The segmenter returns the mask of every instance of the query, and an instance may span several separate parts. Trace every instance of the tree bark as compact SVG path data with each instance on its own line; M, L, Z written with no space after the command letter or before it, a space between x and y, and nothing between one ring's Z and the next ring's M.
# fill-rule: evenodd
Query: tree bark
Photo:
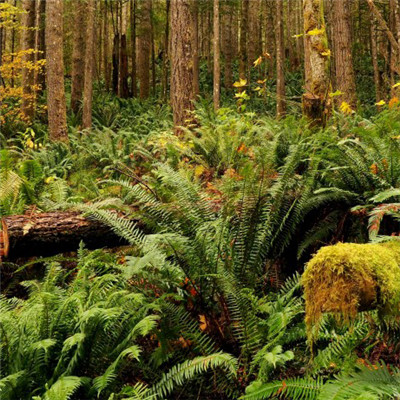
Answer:
M132 63L131 72L131 93L133 97L137 97L137 82L136 59L136 11L137 5L136 0L131 0L131 50L132 54L131 59Z
M332 38L334 45L334 53L336 89L340 90L344 94L335 98L339 104L344 101L350 105L354 110L356 107L356 93L355 76L353 67L352 46L351 23L351 17L350 10L351 4L350 0L344 0L340 1L332 0L332 23L334 34Z
M235 53L234 44L234 39L237 34L236 26L235 22L237 15L236 11L232 3L228 2L223 2L222 25L222 52L224 59L224 85L226 90L231 90L233 83L233 61Z
M103 61L104 65L104 69L105 87L107 92L109 92L111 87L111 71L112 67L110 61L109 62L110 56L109 52L110 46L110 42L109 25L108 18L109 14L107 1L104 4L104 38L103 43L104 47L103 54L104 59Z
M127 3L121 4L120 11L120 35L119 62L119 76L118 93L119 97L124 98L129 98L128 77L128 64L127 43L127 39L126 35L127 31Z
M377 104L382 98L381 87L381 80L378 61L377 43L376 36L375 23L375 19L374 15L371 15L370 22L370 33L371 51L371 55L373 66L374 75L375 93L376 100Z
M125 243L121 238L114 234L110 228L98 221L85 217L79 212L59 212L41 213L29 215L14 215L2 218L0 228L0 257L11 259L22 258L33 256L47 256L69 251L77 251L81 240L90 248L111 247L120 245Z
M47 65L47 86L48 90L47 103L48 114L49 134L51 140L58 141L68 141L66 118L66 106L64 82L63 38L63 0L52 0L46 2L46 43Z
M191 7L191 0L171 0L170 8L171 18L171 103L173 111L173 117L176 134L181 132L180 127L188 125L192 119L191 112L193 105L194 94L193 89L193 42L194 38L193 29L193 19Z
M22 16L22 28L21 49L26 52L23 57L24 67L22 70L22 82L23 94L21 111L26 122L31 122L34 116L36 91L34 87L35 81L35 74L34 69L29 68L29 65L34 63L35 59L35 33L36 11L36 0L23 0L22 5L24 12Z
M285 65L284 44L283 14L283 4L279 0L276 4L276 59L277 81L277 118L282 117L285 113L286 109L285 90L285 79L284 74L285 70L284 65Z
M164 43L163 60L162 93L163 100L167 103L168 95L168 76L169 54L169 40L170 12L170 0L166 0L166 23L164 37Z
M198 5L198 0L193 0L193 30L194 34L193 47L193 86L194 96L196 99L200 92L199 85L199 43L198 20L199 16Z
M95 11L96 7L95 0L89 0L87 8L87 21L85 61L84 83L83 102L83 118L82 120L84 129L89 129L92 125L92 110L93 88L93 76L95 45Z
M74 26L73 33L72 67L71 78L71 109L76 115L79 111L83 93L84 85L85 57L85 37L87 33L86 26L87 4L87 0L82 0L75 4ZM50 3L53 0L49 0Z
M303 96L303 112L305 116L312 120L315 125L324 125L330 113L330 99L328 95L329 89L328 65L329 55L327 44L327 39L323 17L323 0L304 0L303 5L305 44L305 63L306 85L306 92Z
M275 3L268 0L265 4L265 23L267 27L265 34L265 53L269 54L269 57L267 57L267 63L266 67L268 75L271 79L274 75L274 63L276 51L276 38L274 18L275 10Z
M374 15L382 29L386 34L389 41L394 50L399 54L400 52L400 47L395 38L393 34L389 28L386 22L372 0L367 0L371 13ZM397 69L398 71L398 66Z
M151 0L143 0L141 3L141 14L140 31L138 34L138 66L137 64L140 89L139 95L142 100L148 97L150 92L150 64L151 42Z
M46 60L46 51L45 46L46 48L45 37L45 20L46 0L39 0L38 15L38 21L37 48L38 46L37 60ZM46 88L46 84L45 65L39 74L38 72L36 80L38 87L38 93L42 93Z
M260 0L249 0L247 5L248 11L247 30L249 39L247 42L247 50L248 54L247 58L248 64L249 69L251 69L255 60L261 55L261 41L259 40L260 36L260 7L261 5Z
M239 75L240 79L246 79L247 71L247 43L248 15L249 0L241 0L241 15L240 26L239 59Z
M220 106L220 27L219 18L220 20L219 11L219 0L214 0L213 7L213 48L214 58L213 81L213 96L214 110L217 111Z

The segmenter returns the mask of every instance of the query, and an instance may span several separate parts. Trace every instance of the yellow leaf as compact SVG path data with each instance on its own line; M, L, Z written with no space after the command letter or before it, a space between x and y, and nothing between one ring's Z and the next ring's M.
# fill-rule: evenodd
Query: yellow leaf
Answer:
M338 90L334 91L336 92L329 93L329 96L332 97L336 97L344 94L342 91Z
M325 28L321 28L321 29L316 28L312 30L311 30L306 34L310 36L315 36L324 34L325 32Z
M392 88L396 88L400 86L400 82L397 83L392 86Z
M255 67L259 66L262 62L262 56L261 56L258 58L253 62L254 66Z
M375 105L380 106L382 106L386 104L387 103L383 100L380 101L376 103L375 104Z
M330 57L331 53L329 49L325 51L321 53L319 53L323 56Z
M263 79L265 80L257 80L257 83L260 84L265 84L267 80L268 79Z
M205 315L199 315L200 326L199 327L202 331L206 330L208 325L207 322Z
M295 38L299 38L303 36L305 34L296 34L291 37Z
M349 114L349 115L353 113L354 112L348 103L343 101L340 106L339 108L341 112L343 112L345 114Z
M239 88L246 86L247 82L247 80L245 79L239 79L239 81L235 82L233 85L234 87Z
M194 173L196 177L198 177L202 175L202 174L205 170L205 168L201 165L197 165L194 170Z
M29 138L26 142L26 144L29 148L33 148L34 146L34 142Z

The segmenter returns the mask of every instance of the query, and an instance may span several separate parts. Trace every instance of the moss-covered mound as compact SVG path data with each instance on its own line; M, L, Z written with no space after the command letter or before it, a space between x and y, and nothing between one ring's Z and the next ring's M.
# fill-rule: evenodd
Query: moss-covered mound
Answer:
M361 244L341 243L331 246L327 246L320 249L307 265L302 278L302 283L304 287L306 304L306 323L309 328L319 323L322 313L328 312L333 313L340 319L346 321L353 319L358 311L377 308L386 313L395 313L399 312L400 292L400 242L393 241L380 244Z

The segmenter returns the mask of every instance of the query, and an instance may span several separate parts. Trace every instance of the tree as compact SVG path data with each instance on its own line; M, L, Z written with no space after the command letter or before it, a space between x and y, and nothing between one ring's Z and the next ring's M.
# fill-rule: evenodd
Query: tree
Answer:
M356 107L356 93L355 76L353 67L352 48L351 21L351 12L350 14L351 0L346 0L338 1L332 0L332 23L334 34L332 38L333 41L336 83L336 88L344 94L336 98L340 103L344 101L350 105L353 109Z
M85 61L84 82L83 105L83 128L91 128L92 124L92 109L93 75L95 44L95 9L96 7L95 0L89 0L87 11L87 25L85 50Z
M198 21L199 17L198 2L197 0L193 0L193 30L194 34L193 49L193 89L195 98L198 96L200 91L199 86L199 42Z
M137 66L138 72L138 77L140 88L140 98L144 99L148 97L150 92L150 64L151 42L151 14L152 0L142 0L140 14L141 17L138 35L138 62Z
M240 32L239 53L239 77L242 79L246 79L247 71L247 43L248 15L249 0L241 0Z
M305 71L306 91L303 96L303 111L304 115L311 119L315 124L324 125L330 112L329 83L328 73L329 53L327 38L323 15L323 0L303 0L304 31L305 37Z
M79 110L83 92L84 84L85 56L85 47L86 25L87 4L87 0L83 0L75 3L75 5L73 39L72 62L71 83L71 109L76 114Z
M220 41L220 27L219 4L219 0L214 0L213 5L213 48L214 58L213 91L213 95L214 111L218 110L220 103Z
M186 126L192 118L190 112L193 108L193 99L194 97L193 88L193 19L191 5L191 0L171 0L170 6L171 36L171 103L173 111L173 116L176 132L179 133L181 126Z
M136 9L137 7L136 0L131 0L131 11L130 15L131 23L131 58L132 62L131 73L131 93L133 97L137 97L137 86L136 55Z
M29 65L33 64L35 60L35 32L36 10L36 0L23 0L22 5L24 12L22 16L22 28L21 49L24 53L23 59L24 63L24 67L22 70L22 85L23 91L22 106L21 110L25 120L30 121L33 119L35 107L35 96L36 92L34 87L35 81L35 71L33 68L29 68Z
M284 66L285 62L284 55L284 41L283 18L283 5L281 1L276 2L276 59L277 81L277 116L279 117L283 116L286 110L285 93L285 87Z
M45 18L46 0L39 0L38 13L38 23L37 42L37 46L38 50L37 55L37 60L46 60L45 41ZM36 81L39 87L38 86L38 91L43 92L45 88L46 77L44 72L37 74Z
M63 38L63 0L52 0L46 2L46 31L47 77L47 89L48 87L47 102L49 133L50 139L56 141L68 141L66 118L66 106L64 82Z
M247 29L249 38L247 42L248 64L251 69L253 63L261 54L261 47L260 24L260 18L261 4L260 0L249 0L247 5L248 11L248 18L247 22L248 26Z
M233 79L233 60L235 56L235 45L237 45L237 41L235 44L235 38L237 38L237 15L236 10L234 6L231 1L224 1L222 4L223 9L222 12L222 17L221 21L222 25L222 44L221 48L224 59L224 85L227 90L232 89Z

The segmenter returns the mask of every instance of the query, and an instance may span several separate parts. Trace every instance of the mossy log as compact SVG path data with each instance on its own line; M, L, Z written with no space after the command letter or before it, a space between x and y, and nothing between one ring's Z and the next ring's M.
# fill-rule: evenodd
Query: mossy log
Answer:
M114 234L110 228L100 222L84 216L79 212L70 211L72 212L60 212L36 213L29 215L15 215L3 217L1 221L0 240L0 259L12 259L23 258L33 256L47 256L69 251L75 251L82 240L88 248L114 247L126 244L121 238Z
M309 262L302 277L302 283L304 287L306 306L306 323L309 329L319 323L323 313L332 313L344 322L349 321L355 318L357 312L366 310L377 309L386 314L399 312L400 296L400 241L394 241L378 244L363 244L341 243L321 248Z

